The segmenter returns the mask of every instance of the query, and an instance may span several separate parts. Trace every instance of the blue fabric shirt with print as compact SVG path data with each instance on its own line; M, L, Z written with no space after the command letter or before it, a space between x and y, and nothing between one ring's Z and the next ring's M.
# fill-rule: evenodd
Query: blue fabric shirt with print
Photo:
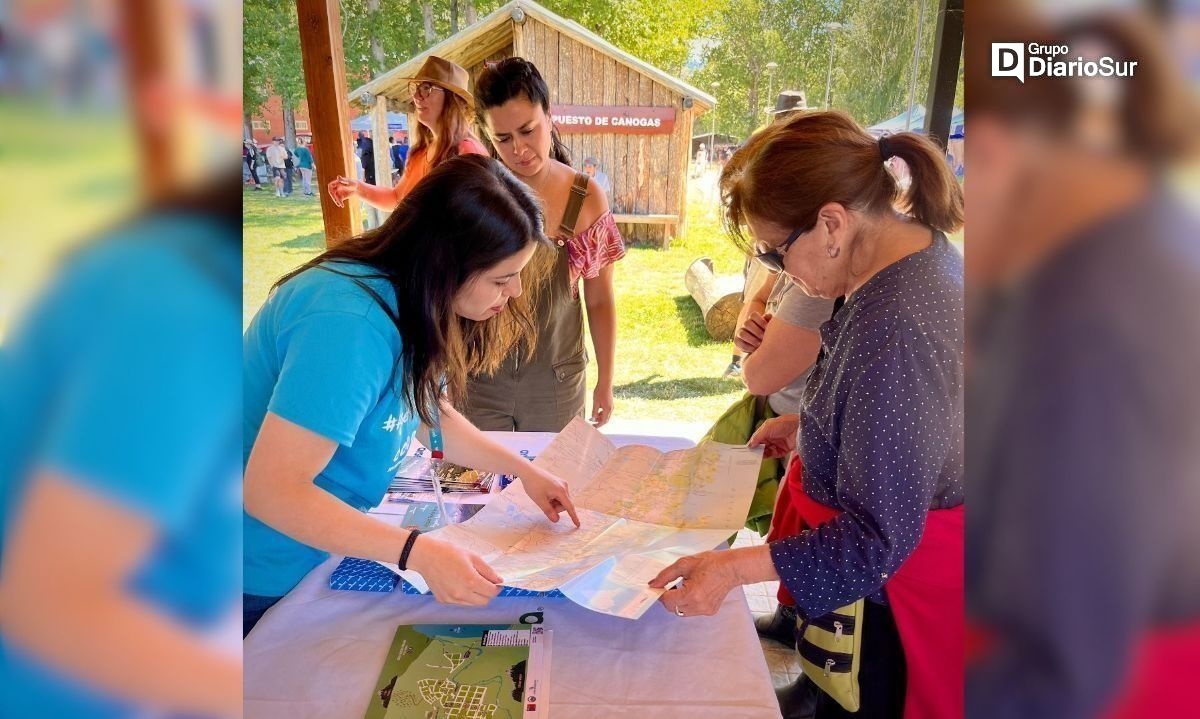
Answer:
M184 213L163 212L136 219L75 252L25 317L0 346L0 556L9 545L34 475L46 471L79 488L79 497L94 497L146 521L156 534L149 553L134 570L127 587L137 600L197 632L211 631L237 607L239 558L238 525L241 506L238 358L237 334L240 322L241 251L239 227ZM5 639L0 630L0 716L97 718L134 715L135 707L61 673ZM95 552L104 550L103 537L96 537L95 546L80 546L78 561L88 563Z
M243 461L247 461L267 411L339 444L329 463L315 478L316 485L363 512L381 502L397 466L406 453L419 422L403 395L396 365L402 346L398 331L386 312L364 287L368 287L395 308L394 289L369 266L348 262L332 262L304 271L275 290L252 321L243 338L244 411L243 416ZM328 553L298 542L245 513L244 518L244 591L248 594L278 598L292 589L308 572L327 558Z

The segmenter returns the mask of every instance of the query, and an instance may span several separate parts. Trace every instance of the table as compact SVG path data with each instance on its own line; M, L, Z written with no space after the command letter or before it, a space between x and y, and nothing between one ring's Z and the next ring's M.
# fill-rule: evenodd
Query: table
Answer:
M656 604L640 620L632 621L592 612L562 598L498 598L482 609L439 605L432 597L331 590L327 578L342 557L330 557L272 609L243 642L245 719L361 719L396 627L401 624L510 623L529 611L543 611L546 627L554 631L550 681L550 716L554 719L645 719L687 717L691 719L778 719L780 715L766 662L742 591L731 591L716 616L678 618ZM511 447L536 453L553 435L530 433L489 433ZM618 444L641 443L668 450L691 445L684 439L617 435L609 437Z

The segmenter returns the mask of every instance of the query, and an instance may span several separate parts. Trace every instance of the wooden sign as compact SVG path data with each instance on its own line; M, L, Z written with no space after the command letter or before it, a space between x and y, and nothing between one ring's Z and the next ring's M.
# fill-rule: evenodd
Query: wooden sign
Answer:
M552 105L551 114L559 133L587 133L640 134L670 134L674 128L676 108L670 107L602 106Z

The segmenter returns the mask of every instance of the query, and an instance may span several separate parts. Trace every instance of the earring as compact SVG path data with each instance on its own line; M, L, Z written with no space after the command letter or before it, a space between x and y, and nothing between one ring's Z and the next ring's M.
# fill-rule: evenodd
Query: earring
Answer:
M828 258L837 258L840 254L840 247L835 248L830 246L827 250Z

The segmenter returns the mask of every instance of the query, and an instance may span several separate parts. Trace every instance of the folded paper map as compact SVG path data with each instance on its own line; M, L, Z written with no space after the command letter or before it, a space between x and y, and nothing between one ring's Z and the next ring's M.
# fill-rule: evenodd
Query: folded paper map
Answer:
M568 482L582 525L577 529L565 514L557 524L551 524L526 494L519 480L494 496L480 512L467 521L436 530L437 536L479 553L504 580L505 585L538 591L558 589L572 601L596 611L628 618L639 618L664 591L649 588L645 583L678 558L717 547L743 526L754 491L763 451L707 441L692 449L663 452L641 444L619 447L581 419L576 418L540 453L534 463ZM422 590L428 588L418 574L405 571L404 578Z

